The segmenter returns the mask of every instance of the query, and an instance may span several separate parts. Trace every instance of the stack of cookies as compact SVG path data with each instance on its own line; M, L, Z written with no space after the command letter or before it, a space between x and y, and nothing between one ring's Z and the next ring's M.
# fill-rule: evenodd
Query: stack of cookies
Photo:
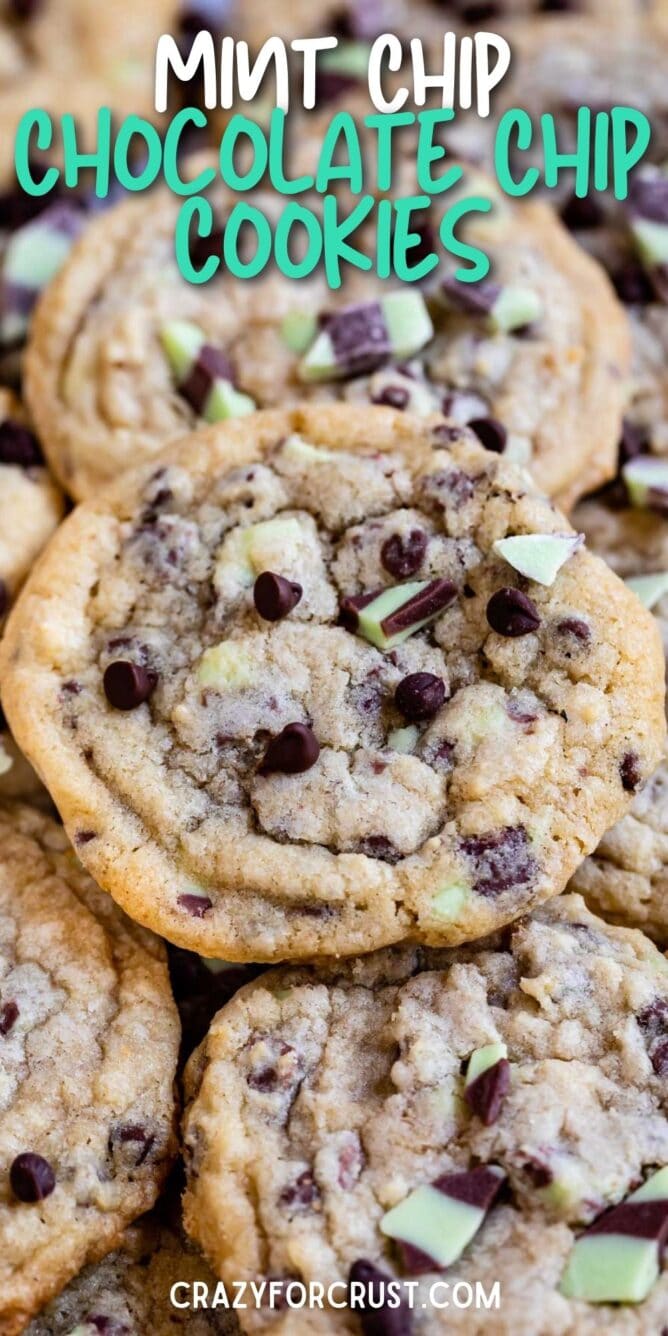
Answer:
M547 199L513 203L485 179L493 206L469 235L491 258L490 276L472 288L446 262L420 286L353 274L333 293L322 278L183 281L173 253L176 201L165 192L94 211L83 195L31 211L5 178L0 219L0 1336L140 1336L245 1332L287 1336L665 1336L668 1326L668 847L665 662L668 645L668 187L665 178L668 46L662 6L587 4L587 15L554 15L550 5L376 7L367 2L280 12L269 27L290 36L337 30L351 64L326 81L300 147L314 152L325 112L359 103L359 50L376 30L433 33L470 24L507 31L517 57L499 103L555 112L568 145L578 105L640 105L654 121L655 141L624 202L557 191ZM71 110L49 32L96 34L87 3L14 4L0 37L53 109ZM122 63L87 55L79 98L100 87L126 112L150 72L150 25L191 34L216 17L156 3L129 17L123 56L138 90L118 94ZM489 127L462 122L456 142L478 184L489 160ZM251 3L224 21L253 42L267 37L267 13ZM220 184L211 192L217 246L236 199ZM18 83L0 91L0 125L25 101ZM443 201L420 218L421 245L438 236Z

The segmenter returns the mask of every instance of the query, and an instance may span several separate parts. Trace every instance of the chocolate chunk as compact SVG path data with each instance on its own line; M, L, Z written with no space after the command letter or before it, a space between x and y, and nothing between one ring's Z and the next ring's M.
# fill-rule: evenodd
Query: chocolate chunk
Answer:
M489 600L486 611L487 619L492 630L505 637L513 638L523 636L536 630L540 623L540 614L531 599L516 588L506 587L496 591Z
M390 383L384 386L380 392L376 394L372 394L371 399L374 404L389 406L400 411L406 409L409 401L409 392L406 387L397 384L394 385Z
M19 1006L13 999L0 1006L0 1035L4 1037L9 1034L19 1016Z
M641 784L643 777L639 758L635 752L628 752L624 756L620 764L620 774L623 788L627 791L634 792Z
M269 743L260 770L261 775L277 772L288 774L302 773L310 769L317 762L320 752L320 746L311 728L307 725L296 722L288 725Z
M507 441L507 431L504 425L495 418L490 417L484 418L474 418L468 424L486 449L492 452L500 454L504 451Z
M213 907L213 903L209 897L192 893L185 893L177 896L177 903L192 916L199 919L203 918Z
M595 228L601 225L604 220L604 211L598 201L592 196L580 198L573 193L563 206L561 212L562 221L570 230L575 231Z
M217 379L234 384L234 369L230 360L223 350L212 345L203 344L187 376L179 385L179 391L197 414L203 416L212 389Z
M294 1183L287 1186L281 1191L279 1198L279 1204L294 1211L307 1208L320 1199L320 1191L314 1180L313 1174L309 1169L298 1176Z
M479 1165L471 1170L445 1174L434 1181L433 1187L451 1198L465 1203L485 1212L489 1209L499 1192L505 1177L497 1168Z
M392 534L383 544L381 550L381 563L386 570L397 579L405 579L415 574L420 568L427 550L427 536L423 530L414 527L408 534Z
M611 275L612 281L620 300L627 305L647 305L654 301L655 297L653 286L642 265L630 259Z
M501 290L498 284L485 280L473 283L464 283L454 277L446 277L442 282L441 287L444 294L449 303L459 312L470 315L489 315L499 295Z
M104 692L109 702L114 708L124 711L134 710L149 698L157 683L157 674L128 660L116 660L105 669L103 680Z
M668 223L668 178L663 173L649 174L639 173L631 179L626 207L629 214L633 216L660 223Z
M351 376L374 370L383 363L392 350L387 324L380 302L369 302L351 306L342 312L323 318L323 328L329 336L337 364L345 368L346 374Z
M411 721L416 721L430 718L438 712L446 697L446 689L443 680L434 674L423 672L406 675L398 685L395 694L395 703L404 717Z
M255 607L260 616L267 621L274 622L287 616L299 602L302 596L302 587L299 583L290 581L282 576L266 570L260 574L255 581L253 593Z
M357 1298L354 1310L358 1313L363 1336L411 1336L413 1327L411 1311L400 1293L398 1307L389 1307L389 1297L387 1287L393 1277L365 1259L359 1259L351 1265L348 1280L349 1285L361 1286L362 1305Z
M513 888L531 883L535 876L537 867L530 840L526 830L522 825L480 835L463 837L460 841L460 847L465 856L470 859L475 869L474 888L479 895L493 897Z
M19 423L10 418L0 423L0 464L15 465L26 469L44 464L43 456L37 439L33 433Z
M510 1086L510 1066L508 1060L503 1057L483 1071L465 1087L465 1097L473 1113L479 1117L485 1126L491 1125L497 1120L504 1100Z
M54 1191L56 1180L53 1169L46 1159L34 1152L25 1152L18 1155L13 1161L10 1168L10 1182L13 1193L18 1200L25 1203L35 1203L45 1199Z

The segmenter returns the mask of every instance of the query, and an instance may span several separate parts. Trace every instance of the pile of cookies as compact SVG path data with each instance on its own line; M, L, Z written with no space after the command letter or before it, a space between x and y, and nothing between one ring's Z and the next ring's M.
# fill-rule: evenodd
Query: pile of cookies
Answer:
M452 145L494 203L469 234L491 257L490 277L471 288L446 263L419 286L350 272L340 290L280 276L187 285L172 250L177 203L166 191L100 208L82 194L30 202L11 187L9 163L0 158L0 1028L0 1336L129 1336L253 1332L290 1336L594 1336L665 1336L668 1326L668 842L665 663L668 646L668 29L662 3L565 6L350 2L221 13L159 3L99 9L81 0L14 1L0 21L0 129L34 102L90 117L99 103L146 111L154 36L215 24L252 40L336 30L342 47L301 136L307 157L332 110L360 103L360 55L378 30L425 35L480 25L507 32L516 56L497 105L554 111L568 147L578 106L629 103L651 116L654 141L625 201L570 192L512 202L491 183L489 125L463 120ZM212 192L217 248L235 199L220 183ZM420 217L420 244L431 248L445 204Z

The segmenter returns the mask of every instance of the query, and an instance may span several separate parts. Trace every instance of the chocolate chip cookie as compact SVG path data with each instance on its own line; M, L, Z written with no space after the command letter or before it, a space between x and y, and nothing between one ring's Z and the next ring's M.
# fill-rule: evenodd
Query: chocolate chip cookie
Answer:
M473 425L484 443L529 466L540 487L567 504L613 475L630 356L626 321L604 273L581 252L546 207L534 203L512 208L488 182L468 174L459 190L492 198L493 209L463 230L468 244L480 246L491 259L490 277L473 285L456 279L454 261L441 263L421 284L397 285L349 270L341 290L331 292L320 267L310 279L290 280L271 269L251 282L232 278L224 267L207 284L191 285L178 275L173 236L178 204L172 197L121 206L94 223L39 305L27 359L27 396L51 463L66 489L77 498L94 495L99 485L135 462L150 457L190 427L308 398L385 404L423 414L436 410ZM411 262L443 252L438 236L445 205L442 198L420 222ZM225 223L235 200L219 193L215 198L216 231L193 246L197 269L220 251ZM248 199L275 221L283 209L276 196ZM353 243L369 255L375 246L364 232Z
M603 1330L642 1336L661 1330L668 1300L668 1273L660 1263L668 1222L668 963L643 934L609 926L589 912L579 896L560 897L495 937L460 950L427 952L406 947L358 960L271 971L244 989L221 1011L187 1069L188 1108L184 1128L188 1177L185 1224L223 1280L274 1281L275 1309L239 1313L245 1332L392 1333L421 1336L444 1332L587 1336ZM317 1315L286 1308L291 1283L338 1284L339 1311L327 1307ZM456 1307L451 1296L455 1284L501 1285L496 1311ZM378 1304L379 1283L393 1279L415 1281L413 1308ZM360 1302L374 1293L379 1311L364 1313ZM444 1282L450 1287L448 1310L433 1305L445 1295Z
M232 1336L238 1329L231 1316L221 1307L216 1309L192 1308L193 1285L206 1286L213 1300L216 1281L203 1259L183 1242L178 1233L151 1217L146 1217L126 1231L120 1248L96 1264L86 1267L66 1288L27 1328L26 1336L94 1336L168 1336L175 1332L187 1332L189 1336ZM176 1305L171 1300L172 1288L175 1284Z
M0 807L0 877L2 950L0 968L0 1045L2 1080L0 1121L0 1328L4 1336L12 1336L86 1264L118 1246L125 1226L153 1204L175 1151L173 1084L180 1031L161 945L127 920L80 868L62 829L34 810L19 806Z
M478 937L558 891L656 767L664 740L663 655L653 619L519 470L462 426L383 409L337 405L258 414L192 435L72 513L14 609L0 653L4 708L16 737L46 782L84 864L133 916L179 945L224 960L266 961L305 955L367 951L406 937L441 945Z

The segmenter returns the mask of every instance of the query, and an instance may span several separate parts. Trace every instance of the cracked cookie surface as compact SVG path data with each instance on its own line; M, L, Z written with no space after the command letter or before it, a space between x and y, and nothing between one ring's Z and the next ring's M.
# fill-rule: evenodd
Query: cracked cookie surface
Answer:
M119 207L93 223L37 309L27 361L27 394L52 464L65 487L77 498L92 496L100 483L154 453L185 430L201 425L211 408L194 377L176 378L163 342L176 322L186 322L224 371L240 412L310 399L384 403L416 412L444 411L460 421L494 422L501 449L530 468L540 487L567 503L612 476L629 358L627 326L609 282L543 204L512 206L486 180L479 191L493 198L493 210L465 227L466 241L491 256L490 281L475 285L448 282L449 270L444 260L424 283L426 333L399 354L355 346L355 316L346 317L348 350L312 378L302 370L309 343L335 312L371 310L394 285L354 272L337 293L328 289L322 269L296 283L271 270L250 282L232 278L223 266L207 284L188 284L177 271L173 236L179 202L166 196ZM221 249L221 232L235 200L214 190L215 236L196 250L196 267ZM442 254L438 234L444 204L420 221L420 248ZM275 224L279 211L275 197L259 196L254 202ZM288 330L298 322L306 341L298 352ZM501 326L490 308L500 294L506 303ZM509 313L518 293L528 306L524 314ZM200 374L205 358L193 361Z
M340 405L262 414L194 435L70 515L14 611L0 653L4 705L11 727L55 799L77 852L96 879L136 918L181 946L229 960L275 960L291 956L363 951L406 938L453 943L482 935L559 890L659 761L664 732L662 652L654 622L606 566L583 549L559 512L504 457L483 449L468 429L379 408L360 410ZM558 556L558 573L521 576L494 544L522 538Z
M399 948L359 960L273 970L245 988L220 1012L187 1070L187 1111L184 1129L188 1173L185 1224L223 1280L317 1281L345 1286L354 1276L410 1278L419 1285L413 1312L379 1314L364 1327L351 1311L259 1311L240 1314L245 1331L300 1333L400 1332L404 1336L460 1331L470 1336L586 1336L602 1330L633 1336L661 1331L668 1298L668 1270L658 1275L642 1303L612 1306L565 1297L562 1280L577 1236L668 1162L668 964L643 934L608 926L589 912L579 896L560 897L496 937L449 953ZM459 1217L446 1226L442 1194L458 1191L460 1204L483 1174L499 1176L502 1192L474 1219L468 1243L449 1261L434 1262ZM493 1311L433 1310L428 1287L437 1280L501 1285L500 1305ZM492 1049L497 1075L475 1090L468 1076L472 1056Z
M173 1082L180 1031L161 944L126 918L80 867L61 827L26 806L0 806L0 1060L0 1332L12 1336L85 1264L118 1245L125 1226L153 1204L175 1151Z

